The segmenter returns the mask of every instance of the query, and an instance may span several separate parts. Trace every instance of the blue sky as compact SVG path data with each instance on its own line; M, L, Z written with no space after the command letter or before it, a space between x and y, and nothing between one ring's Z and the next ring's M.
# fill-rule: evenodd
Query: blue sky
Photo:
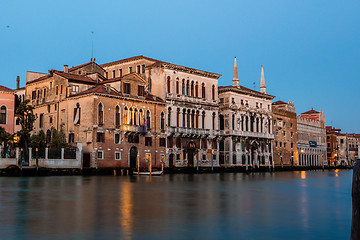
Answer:
M16 76L20 75L23 85L27 71L46 72L50 69L62 69L64 64L72 66L88 62L91 57L91 42L93 30L94 55L99 64L137 55L143 55L177 64L223 74L218 85L231 85L233 69L233 58L237 55L240 84L250 88L260 88L260 66L264 65L265 76L268 93L276 96L275 100L294 101L298 114L312 108L324 111L328 125L332 124L346 132L360 132L360 78L358 72L360 61L360 18L358 14L360 7L360 1L302 0L243 0L235 1L223 0L191 1L187 0L179 1L117 1L111 0L95 1L91 0L63 1L18 0L2 3L0 18L0 63L2 67L0 74L0 84L14 89Z

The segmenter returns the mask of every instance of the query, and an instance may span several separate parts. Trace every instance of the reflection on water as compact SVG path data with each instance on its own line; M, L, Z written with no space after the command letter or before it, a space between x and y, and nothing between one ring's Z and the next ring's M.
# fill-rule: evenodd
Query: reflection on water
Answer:
M300 171L298 172L256 173L247 174L239 173L190 175L182 174L157 177L133 176L54 177L26 178L0 178L0 227L1 239L196 239L348 239L350 235L351 215L351 181L352 171Z

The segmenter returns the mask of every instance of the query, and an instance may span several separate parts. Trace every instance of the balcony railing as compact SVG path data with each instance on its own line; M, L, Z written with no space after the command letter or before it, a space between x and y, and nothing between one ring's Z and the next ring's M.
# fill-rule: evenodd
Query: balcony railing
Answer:
M176 127L168 127L168 132L172 134L182 135L197 136L205 136L210 135L210 130L208 129L196 129L192 128Z
M269 133L255 132L246 131L234 130L221 130L222 133L223 131L222 135L229 135L242 136L246 137L263 138L274 138L274 135Z

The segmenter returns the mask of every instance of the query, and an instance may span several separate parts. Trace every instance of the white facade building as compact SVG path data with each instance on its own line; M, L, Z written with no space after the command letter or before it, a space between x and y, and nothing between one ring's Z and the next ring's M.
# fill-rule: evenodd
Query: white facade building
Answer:
M273 166L273 150L272 142L274 138L272 124L271 101L274 97L266 93L266 89L263 68L261 70L261 79L260 92L239 85L236 59L235 57L233 84L232 86L219 87L220 111L220 132L221 138L219 150L220 152L220 157L219 161L220 165L231 166L250 166L254 167L265 166Z

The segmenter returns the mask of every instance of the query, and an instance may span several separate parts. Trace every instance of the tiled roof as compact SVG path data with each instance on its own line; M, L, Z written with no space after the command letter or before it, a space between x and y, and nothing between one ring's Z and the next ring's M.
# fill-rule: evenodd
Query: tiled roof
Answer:
M73 71L80 68L90 64L91 63L93 62L87 62L89 63L85 63L77 66L73 66L73 67L69 69L69 71Z
M136 56L124 59L119 60L112 62L106 63L99 66L104 67L105 67L118 64L122 63L129 62L141 59L145 59L150 61L161 62L161 61L147 57L146 57L142 55L138 55L140 56Z
M65 78L69 80L85 83L91 84L95 84L98 83L94 80L90 78L80 75L75 74L67 73L60 71L52 69L49 72L51 73L33 80L29 82L26 83L28 84L38 82L46 79L52 76L50 75L52 74L56 74Z
M287 103L280 100L277 101L271 104L274 105L282 105L287 104Z
M98 83L94 80L90 78L80 75L75 74L67 73L60 71L54 70L54 73L59 75L70 80L72 80L82 82L93 84L94 84Z
M88 65L92 64L92 63L98 66L105 71L101 65L98 65L95 61L91 61L77 66L74 66L68 70L70 72L78 69Z
M300 113L303 114L315 114L319 113L319 112L312 109L313 110L306 111L308 112Z
M11 89L4 86L0 85L0 91L12 92L15 91Z
M119 81L124 77L115 77L117 78L108 79L101 82L103 84L110 83L114 82Z
M102 67L106 67L110 66L127 62L135 61L141 59L145 59L151 61L155 62L154 63L146 67L166 67L172 69L176 69L182 71L189 72L194 74L198 74L205 75L210 77L214 77L218 78L222 76L219 74L209 72L192 68L187 67L166 62L154 59L140 55L141 56L137 56L124 59L100 65Z
M218 86L219 92L226 91L233 91L238 92L236 91L246 94L251 94L264 97L267 98L272 99L276 96L274 96L267 94L256 91L245 87L240 85L238 86L234 86L230 85L232 86Z

